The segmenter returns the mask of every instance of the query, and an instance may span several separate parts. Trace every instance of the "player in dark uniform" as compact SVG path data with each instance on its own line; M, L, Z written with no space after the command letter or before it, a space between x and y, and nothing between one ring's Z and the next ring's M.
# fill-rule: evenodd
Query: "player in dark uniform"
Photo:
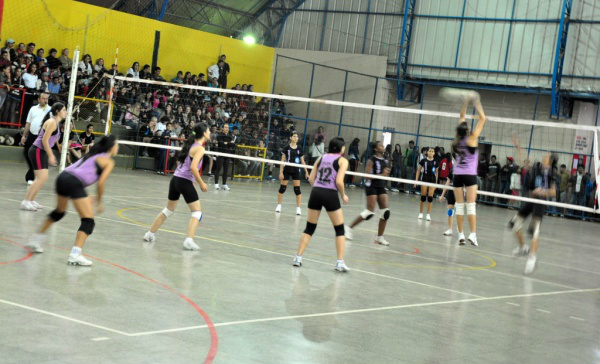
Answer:
M531 274L535 270L537 258L537 252L539 244L539 234L540 226L545 210L545 205L529 202L523 202L517 214L509 221L509 227L515 232L519 245L513 251L513 255L520 256L528 255L524 274ZM528 186L530 197L541 200L548 200L556 195L556 190L552 170L557 161L557 156L554 154L548 154L543 157L541 162L535 163L532 167L529 173ZM525 219L530 215L532 216L528 231L532 235L531 248L525 244L522 234L522 226ZM517 141L515 143L520 157L521 151Z
M82 255L82 248L88 236L92 234L95 226L93 202L96 204L96 214L100 214L103 210L101 199L103 195L105 182L114 168L114 162L113 157L118 153L118 144L115 137L112 135L104 137L92 147L89 153L60 173L56 180L57 206L50 214L38 232L32 236L26 246L34 253L43 253L41 245L46 239L46 233L49 228L64 217L69 200L72 201L81 219L81 224L77 232L75 243L68 258L68 264L72 265L89 266L93 264ZM85 188L97 182L98 184L98 191L95 200L87 196Z
M278 194L278 203L275 211L280 213L282 209L283 194L285 193L290 177L293 180L294 192L296 196L296 215L301 215L301 192L300 185L302 173L302 168L290 166L286 166L281 168L279 178L281 182ZM282 152L281 161L305 165L302 149L297 145L298 137L298 133L294 131L290 138L290 144L283 149ZM304 172L307 179L309 175L308 169L304 168Z
M349 201L344 189L344 178L349 162L343 157L345 140L340 137L334 137L329 144L328 152L316 161L309 177L309 181L313 187L308 202L307 225L301 237L297 253L292 264L297 267L302 267L302 255L308 245L317 225L322 208L325 208L335 230L336 238L337 262L334 270L345 272L349 270L344 261L345 240L344 231L344 220L338 193L346 205Z
M387 221L390 216L390 211L388 207L388 197L385 188L386 180L376 179L366 179L366 185L367 205L365 211L364 209L348 228L346 226L346 236L349 240L353 240L353 233L352 229L363 221L371 219L375 215L374 211L376 202L380 210L378 230L378 234L374 242L375 243L387 246L390 244L383 237ZM385 146L379 141L371 143L371 147L373 155L368 162L366 169L367 173L375 175L389 176L390 172L389 162L384 159Z
M438 184L439 161L435 157L435 152L434 148L428 148L427 154L427 158L423 158L419 163L416 175L416 180L419 181ZM433 199L433 195L435 191L435 187L426 186L422 185L421 188L421 193L420 212L418 218L422 220L425 201L428 201L426 221L431 221L430 213L431 211ZM412 187L416 188L416 184Z
M443 189L442 193L440 197L440 202L443 202L445 198L447 201L448 212L447 210L448 218L448 230L443 233L443 235L448 236L453 236L453 226L454 206L456 202L453 189L453 180L454 176L451 170L448 176L445 181L445 185L451 187L451 189Z

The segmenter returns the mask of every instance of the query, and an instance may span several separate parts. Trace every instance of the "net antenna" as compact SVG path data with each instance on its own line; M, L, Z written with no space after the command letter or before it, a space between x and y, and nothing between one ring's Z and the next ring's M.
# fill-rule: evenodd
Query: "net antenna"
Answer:
M68 149L70 144L70 137L71 127L73 116L73 112L75 92L77 87L77 71L79 62L79 58L80 54L79 46L77 46L74 53L73 60L69 92L67 102L67 113L63 137L59 170L61 172L65 169L67 158Z
M107 116L104 135L108 135L110 132L113 120L112 119L112 114L114 106L113 103L114 88L115 82L116 73L111 66L112 76L110 82L108 111ZM118 45L115 52L115 65L118 65L118 56L119 50Z
M600 213L600 155L599 151L600 149L598 144L599 142L600 126L594 133L593 151L594 157L594 166L596 185L596 191L595 195L594 206L596 213Z

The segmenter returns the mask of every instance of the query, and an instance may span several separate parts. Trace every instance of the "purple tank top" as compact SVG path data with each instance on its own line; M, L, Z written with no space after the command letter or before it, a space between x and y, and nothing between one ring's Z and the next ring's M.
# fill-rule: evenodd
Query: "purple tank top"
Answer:
M99 157L106 157L110 155L107 153L101 153L92 156L84 160L83 158L78 161L65 169L65 171L74 176L81 181L84 187L90 186L98 180L100 176L101 171L96 164L96 159Z
M478 159L478 148L474 148L475 150L472 154L470 150L472 148L467 146L466 141L466 137L459 142L458 149L463 153L462 157L460 153L456 155L456 163L454 166L454 175L477 175Z
M33 144L37 147L41 149L44 149L43 144L43 137L45 133L45 129L42 127L36 139ZM60 125L57 125L57 131L55 131L55 134L51 135L48 141L51 149L54 146L56 142L59 138L61 134L60 129Z
M173 175L182 178L187 179L193 182L195 179L191 171L190 166L192 161L192 157L188 154L186 158L184 163L179 163ZM202 163L203 163L202 159L198 165L198 171L202 170ZM190 150L196 146L200 146L202 143L194 143L190 148Z
M317 187L329 189L338 191L336 184L337 171L334 167L334 162L340 158L339 154L328 154L323 155L318 166L317 173L313 187Z

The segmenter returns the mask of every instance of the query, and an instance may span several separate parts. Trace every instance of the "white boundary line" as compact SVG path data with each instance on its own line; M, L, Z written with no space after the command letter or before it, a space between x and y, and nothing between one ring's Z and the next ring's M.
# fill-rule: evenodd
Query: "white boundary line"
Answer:
M133 83L144 83L171 87L176 89L181 88L200 90L211 92L253 96L284 100L305 102L366 109L388 111L402 113L416 114L447 117L457 119L460 117L459 113L455 113L416 109L357 103L341 101L311 98L283 95L225 89L165 82L141 79L134 79L121 76L114 76L115 79ZM595 131L598 127L562 123L556 122L544 122L531 120L499 117L487 116L485 120L506 123L518 124L531 126L532 125L558 128ZM466 118L473 119L475 115L466 115Z

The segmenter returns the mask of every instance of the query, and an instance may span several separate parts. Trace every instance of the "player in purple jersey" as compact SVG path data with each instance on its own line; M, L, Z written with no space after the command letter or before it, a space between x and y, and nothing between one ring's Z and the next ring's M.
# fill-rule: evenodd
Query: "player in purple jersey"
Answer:
M29 187L25 197L20 206L21 209L28 211L36 211L44 208L34 200L48 179L48 165L56 166L57 162L52 150L52 148L56 143L60 136L60 129L59 125L66 117L66 109L64 104L57 102L52 106L51 110L44 118L42 122L42 127L35 141L28 151L28 155L34 170L35 178L33 184Z
M199 184L202 191L207 192L209 187L203 182L200 172L202 168L202 162L205 151L204 144L210 141L211 133L207 124L202 122L195 124L193 131L190 136L185 142L177 156L178 166L170 182L167 205L155 219L149 231L144 235L143 240L153 243L156 239L155 234L166 220L173 214L179 200L182 195L191 212L191 216L188 225L187 236L183 243L183 248L187 250L200 250L199 246L193 240L199 223L202 218L201 206L198 194L193 183L195 181Z
M41 245L46 239L46 232L54 223L59 221L64 217L69 199L73 203L81 219L81 224L77 232L75 243L68 258L68 265L92 266L92 262L84 257L82 253L82 248L88 236L92 234L95 226L94 217L94 202L96 206L96 215L103 212L102 198L106 181L114 167L113 157L118 153L118 144L114 135L104 137L92 147L88 154L59 174L56 180L57 204L55 210L51 212L41 228L30 240L26 245L32 252L39 253L43 252ZM98 182L96 199L89 198L84 188Z
M340 155L343 155L345 140L340 137L335 137L330 141L329 146L328 153L319 158L315 163L309 177L309 181L313 187L309 198L308 205L307 222L306 227L301 237L297 253L292 264L297 267L302 266L302 255L309 243L313 234L316 229L318 220L322 209L324 207L334 227L336 235L337 262L334 270L345 272L349 270L344 261L345 238L344 233L344 221L338 194L341 196L344 204L348 203L348 198L345 194L344 185L344 179L348 166L348 161Z
M454 191L456 201L455 210L457 220L459 245L465 245L465 237L463 231L465 207L465 189L466 191L466 210L470 229L469 242L474 246L478 246L476 235L476 202L477 193L478 139L486 121L486 117L477 92L472 91L470 92L464 92L464 101L460 111L460 118L452 148L456 161L454 165ZM472 102L478 114L479 121L474 129L470 133L466 118L466 112L468 105Z
M367 196L367 206L352 223L351 225L345 227L345 235L348 240L353 240L353 229L364 220L369 220L375 215L374 210L377 203L380 211L378 226L378 233L374 243L386 246L389 246L389 242L386 241L383 236L387 222L390 216L390 211L388 207L388 196L385 187L386 181L381 179L366 179L365 183L366 187L365 191ZM366 168L366 172L374 175L389 176L390 172L388 161L384 159L385 148L382 142L376 141L370 144L372 156L368 162Z

